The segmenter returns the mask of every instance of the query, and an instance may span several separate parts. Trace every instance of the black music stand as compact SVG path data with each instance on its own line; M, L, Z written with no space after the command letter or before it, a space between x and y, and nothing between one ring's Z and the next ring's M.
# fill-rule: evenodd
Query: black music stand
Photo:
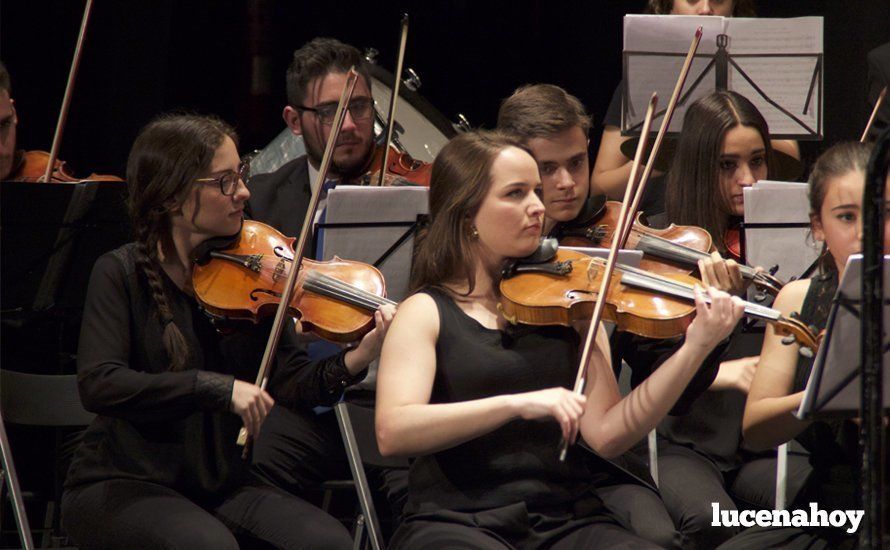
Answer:
M2 251L0 295L4 321L49 313L81 309L93 264L100 255L128 241L130 233L130 225L126 210L126 184L120 182L30 183L9 181L0 183L0 245Z
M343 259L362 261L375 266L383 273L386 283L387 297L398 302L408 296L410 274L413 261L414 239L428 212L428 188L415 186L381 187L353 186L337 186L328 193L325 222L317 225L325 230L322 259L330 259L336 255Z
M851 256L832 304L826 327L826 332L819 349L801 405L796 415L800 419L828 416L854 417L859 415L861 394L860 335L860 317L862 254ZM890 375L883 377L884 413L890 412ZM890 256L884 256L884 288L890 288ZM890 342L885 335L883 346L883 369L890 360ZM890 327L890 300L885 300L883 308L884 325Z

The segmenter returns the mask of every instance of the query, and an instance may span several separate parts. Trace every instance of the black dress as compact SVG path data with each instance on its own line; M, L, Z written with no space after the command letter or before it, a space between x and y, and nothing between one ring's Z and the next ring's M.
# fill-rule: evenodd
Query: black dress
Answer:
M262 485L247 479L247 467L235 442L242 420L228 410L235 379L254 381L268 335L269 324L244 326L238 331L218 331L191 297L181 292L161 271L177 325L187 340L189 355L184 370L170 371L157 312L147 281L135 265L135 243L103 255L95 265L88 289L78 353L78 379L84 406L98 415L85 433L68 472L62 514L65 527L81 547L184 545L194 543L188 528L169 533L153 528L148 535L132 524L135 518L148 527L178 506L177 512L193 515L194 523L212 531L201 509L211 512L233 532L252 531L251 536L267 538L253 516L270 495L282 507L307 518L313 507L297 499L284 499L271 486L245 492L245 485ZM344 383L353 381L339 356L320 362L309 361L303 349L296 344L294 331L285 326L269 386L277 406L303 409L336 401ZM337 539L337 521L318 510L313 522L326 525ZM281 529L274 541L300 540L295 529ZM140 502L158 501L136 518L127 516L129 510L140 510ZM204 543L226 546L228 542L224 533Z
M530 421L517 419L477 438L445 450L416 458L411 464L407 518L395 534L393 548L430 548L450 544L470 547L533 548L555 544L637 544L643 548L648 544L621 529L605 514L598 499L590 491L590 473L585 466L583 451L574 445L563 464L558 459L561 434L558 424L552 420ZM436 352L436 373L429 403L463 402L506 393L518 393L558 386L570 388L574 382L579 342L578 333L567 327L516 327L506 331L488 329L462 311L446 292L431 288L424 291L435 300L440 321Z
M816 420L794 438L808 451L812 472L802 489L788 507L789 510L808 509L809 503L816 502L821 510L858 510L862 505L856 495L859 484L860 452L857 426L849 420ZM847 534L845 529L831 528L772 527L768 528L755 527L744 531L721 547L726 549L761 548L794 548L798 549L855 548L858 534ZM817 275L812 280L801 307L800 318L806 325L822 329L826 326L831 303L838 284L838 273L833 270L828 273ZM796 367L792 393L803 391L808 383L814 360L799 356Z

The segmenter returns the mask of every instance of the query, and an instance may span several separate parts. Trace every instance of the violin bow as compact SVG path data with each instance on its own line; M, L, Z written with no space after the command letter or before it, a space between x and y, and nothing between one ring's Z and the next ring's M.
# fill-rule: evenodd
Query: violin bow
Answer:
M394 128L394 117L401 81L401 76L402 72L407 39L409 18L407 13L402 15L400 42L395 77L390 100L384 146L383 158L383 162L381 167L377 186L383 187L389 153L389 146L392 139Z
M632 205L631 212L636 213L644 191L662 143L670 125L675 108L678 102L703 34L703 27L699 26L696 30L677 80L674 90L665 111L661 126L654 142L637 189ZM623 248L630 234L633 224L628 224L623 232L616 232L620 246ZM632 173L628 186L634 181Z
M345 117L346 107L352 96L358 75L354 67L348 71L346 82L340 97L333 124L324 152L319 171L316 177L316 184L312 191L310 201L299 237L294 250L294 259L277 308L269 338L256 379L256 385L263 389L267 386L271 364L275 355L290 302L295 291L295 285L301 265L303 253L310 234L318 204L322 187L330 167L334 149ZM237 444L245 447L243 455L245 459L248 451L246 429L242 427L238 435Z
M862 134L860 139L860 143L864 143L871 128L878 112L887 94L888 88L889 87L885 86L880 93L877 99L872 112L865 128Z
M70 105L74 82L76 79L82 54L83 45L92 7L93 0L87 0L72 62L55 131L51 148L50 154L45 173L39 181L46 182L51 181L51 176L55 162L58 157L63 129L65 125Z
M586 368L596 337L606 302L605 298L607 294L617 260L617 252L619 248L619 239L613 239L606 264L604 268L601 282L582 352L573 391L580 396L584 392ZM620 235L633 216L633 212L629 212L628 206L633 200L635 192L639 196L639 190L635 183L648 141L649 131L658 101L657 93L653 93L650 99L643 124L641 137L638 144L629 179L617 224L615 234ZM559 457L560 461L564 461L567 453L568 441L563 439Z

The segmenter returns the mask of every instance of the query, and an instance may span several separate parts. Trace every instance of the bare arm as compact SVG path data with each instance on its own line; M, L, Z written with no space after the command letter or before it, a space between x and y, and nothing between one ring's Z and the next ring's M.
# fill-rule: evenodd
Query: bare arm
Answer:
M801 158L799 144L794 140L771 140L771 146L776 150L786 154L798 160Z
M439 330L436 303L426 294L416 294L401 304L384 342L378 376L376 416L376 430L379 447L383 455L422 455L449 448L490 432L515 418L538 418L552 416L560 423L564 434L576 433L579 419L583 411L584 397L574 395L563 387L519 394L499 395L465 402L429 404L436 370L435 348Z
M707 306L701 298L696 299L696 318L687 330L686 340L679 349L640 385L624 398L620 397L609 359L608 342L605 338L597 344L602 352L593 354L587 368L587 393L588 403L581 421L582 436L593 449L607 457L618 456L639 441L664 418L710 352L719 342L729 335L742 314L743 308L739 299L711 289L712 306Z
M620 129L614 126L605 126L591 176L591 193L601 192L605 194L612 200L622 200L631 171L632 159L628 159L621 151L621 145L631 137L621 136ZM651 176L654 177L662 173L653 169Z
M598 191L605 194L612 199L621 200L630 174L632 162L622 153L620 148L622 143L631 138L620 135L620 129L614 126L608 126L604 128L591 177L592 192Z
M755 450L769 449L790 440L809 424L799 420L791 414L800 406L803 392L792 393L799 347L796 343L788 345L782 344L781 339L770 324L766 331L759 364L751 386L743 417L743 434L746 447ZM810 280L800 280L785 285L772 306L786 316L793 311L799 311L810 284Z

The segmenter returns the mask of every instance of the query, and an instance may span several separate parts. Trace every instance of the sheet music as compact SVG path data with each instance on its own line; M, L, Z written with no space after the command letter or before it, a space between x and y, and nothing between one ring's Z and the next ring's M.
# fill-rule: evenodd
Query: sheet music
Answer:
M797 18L724 18L724 32L730 36L730 51L735 54L776 54L780 53L819 54L823 53L823 17L799 17Z
M728 53L738 68L729 65L727 87L745 96L755 104L767 121L771 132L774 136L819 139L822 111L822 80L818 65L823 51L823 19L819 17L806 17L786 19L629 15L624 18L624 69L626 110L622 110L622 130L624 134L638 133L649 97L654 90L663 98L670 98L696 28L701 25L703 29L702 39L682 93L689 94L688 99L677 106L669 131L676 133L681 130L686 108L697 99L715 90L715 67L702 74L717 50L716 41L719 33L729 36ZM746 80L739 71L743 71L756 87ZM693 88L700 76L702 80Z
M806 183L771 181L758 181L751 187L744 189L744 209L746 258L749 265L763 267L768 269L775 265L779 266L776 276L784 280L799 276L818 258L822 246L810 240L809 201L807 195L808 187ZM780 227L757 227L752 224L784 224ZM799 224L799 227L786 227L790 223Z

